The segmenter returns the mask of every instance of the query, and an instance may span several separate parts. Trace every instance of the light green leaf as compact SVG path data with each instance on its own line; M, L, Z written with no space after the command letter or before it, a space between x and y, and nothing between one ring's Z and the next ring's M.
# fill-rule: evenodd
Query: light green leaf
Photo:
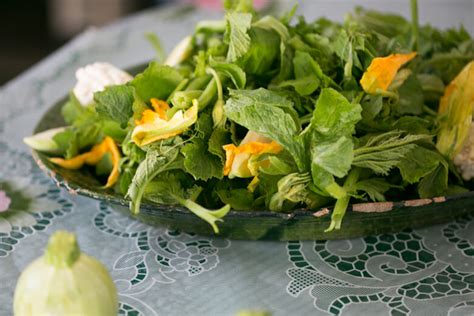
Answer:
M130 83L136 90L137 95L141 100L148 101L152 98L156 98L165 101L183 79L182 75L175 69L171 67L152 62L144 72L136 76Z
M343 136L336 141L324 142L315 144L311 148L312 163L318 166L337 177L344 177L348 172L350 170L353 158L353 146L352 139Z
M331 138L335 136L351 136L354 132L356 123L360 121L362 109L360 105L351 103L342 95L332 88L325 88L322 91L316 103L316 105L311 122L311 128L318 134L318 138Z
M247 32L251 26L252 15L248 13L243 13L233 12L226 14L227 28L228 29L229 47L227 57L227 62L234 62L248 51L250 44L250 37Z
M236 89L244 89L246 84L246 75L244 71L236 64L224 62L221 62L211 58L209 62L210 67L230 78Z
M302 138L296 137L300 130L292 115L286 112L293 110L291 101L273 92L261 88L256 90L230 90L230 97L227 101L224 108L227 117L250 130L254 131L271 139L277 142L287 150L293 157L298 166L298 168L304 170L306 162L306 154Z

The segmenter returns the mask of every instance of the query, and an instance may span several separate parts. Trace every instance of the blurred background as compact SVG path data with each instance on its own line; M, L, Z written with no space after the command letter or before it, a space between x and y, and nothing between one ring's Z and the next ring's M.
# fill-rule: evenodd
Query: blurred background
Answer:
M123 17L152 7L158 9L167 5L179 4L186 8L199 7L205 10L217 10L221 5L221 0L31 0L27 1L13 0L0 0L0 34L2 41L0 48L0 86L51 53L72 38L87 28L92 26L99 27L110 23ZM304 6L312 8L301 13L310 18L323 15L329 18L338 20L342 19L343 15L357 5L361 5L379 10L394 11L407 16L409 8L409 0L279 0L286 4L282 7L289 7L298 2L303 2ZM420 12L420 23L426 22L425 16L429 16L429 22L439 27L458 26L463 20L467 30L474 34L474 0L419 0ZM267 0L253 0L257 7L272 7L275 1Z
M165 5L166 0L31 0L27 1L11 0L0 0L0 37L2 41L0 52L0 86L49 54L89 26L101 26L114 21L123 16L154 6Z

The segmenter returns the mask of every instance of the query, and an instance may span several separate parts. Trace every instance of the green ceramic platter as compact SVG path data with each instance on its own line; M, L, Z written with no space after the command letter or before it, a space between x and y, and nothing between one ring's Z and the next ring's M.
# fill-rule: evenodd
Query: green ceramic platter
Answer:
M342 225L341 229L330 233L324 233L330 222L330 209L313 210L299 209L289 213L275 213L262 211L248 212L232 211L225 217L224 222L217 223L220 229L219 236L234 239L265 240L309 240L340 239L395 232L410 228L417 228L442 223L470 214L474 214L474 191L459 195L434 198L393 202L352 204L349 208ZM128 206L129 202L124 196L111 190L103 190L94 175L84 170L67 170L59 167L49 162L48 156L33 150L33 156L38 165L60 186L65 188L72 194L78 194L108 202L118 211L128 213L128 208L119 206ZM213 235L212 230L208 224L182 207L174 205L159 205L143 201L139 215L133 217L143 222L155 226L164 226L185 232L203 235ZM40 120L35 129L35 133L65 125L60 110L66 98L52 106ZM140 66L131 70L132 73L144 68Z

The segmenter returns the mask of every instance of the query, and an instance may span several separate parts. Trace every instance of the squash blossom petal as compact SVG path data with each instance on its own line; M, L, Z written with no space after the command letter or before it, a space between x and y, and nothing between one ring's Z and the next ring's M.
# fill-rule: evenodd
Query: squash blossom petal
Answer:
M366 93L373 94L386 91L394 79L399 69L406 63L411 60L417 55L416 51L408 54L392 54L388 56L374 58L359 82Z
M154 110L145 110L142 114L141 120L136 122L136 126L132 133L132 140L140 147L154 142L160 140L172 137L182 133L197 121L198 109L198 103L196 99L193 100L193 104L189 109L184 112L181 110L177 111L169 120L167 117L166 112L169 108L166 102L154 99L151 99L151 103Z
M101 143L94 146L90 151L76 156L70 159L56 158L50 158L49 160L54 163L64 168L73 170L81 168L84 164L89 165L97 165L107 153L110 153L112 161L113 167L106 184L103 188L109 188L113 186L117 181L119 177L119 164L121 156L120 152L115 142L112 138L107 136Z
M443 96L440 100L438 115L440 119L440 128L438 134L436 147L442 154L446 155L451 159L460 153L469 134L472 118L474 102L474 61L472 61L463 68L463 69L451 82L446 88Z
M241 178L246 178L256 176L258 171L257 168L249 168L249 160L253 157L268 153L279 153L282 149L281 145L270 139L252 131L249 131L242 141L240 145L236 146L232 144L224 145L223 148L226 153L226 160L224 168L224 174L230 178L238 177Z

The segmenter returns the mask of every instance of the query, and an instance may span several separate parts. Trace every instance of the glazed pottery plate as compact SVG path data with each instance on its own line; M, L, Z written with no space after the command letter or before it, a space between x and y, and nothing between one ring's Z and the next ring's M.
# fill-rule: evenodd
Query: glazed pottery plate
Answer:
M328 233L323 232L330 224L330 209L311 210L301 209L288 213L275 213L267 211L242 212L238 211L230 211L223 221L218 223L220 231L219 236L234 239L269 240L314 240L350 238L376 234L396 232L410 228L418 228L445 222L474 213L474 190L460 195L394 202L363 203L351 205L345 215L341 229ZM129 201L122 195L111 190L104 190L94 175L84 170L67 170L51 163L47 155L33 150L33 156L38 165L59 185L67 189L70 193L82 195L108 202L117 210L129 214L128 209ZM181 206L171 205L158 205L143 200L140 212L133 217L150 225L165 226L185 232L206 235L213 235L212 229L209 224L197 217ZM65 125L60 113L66 97L52 106L40 120L34 131L36 133L49 129ZM129 71L135 74L146 66L139 66Z

